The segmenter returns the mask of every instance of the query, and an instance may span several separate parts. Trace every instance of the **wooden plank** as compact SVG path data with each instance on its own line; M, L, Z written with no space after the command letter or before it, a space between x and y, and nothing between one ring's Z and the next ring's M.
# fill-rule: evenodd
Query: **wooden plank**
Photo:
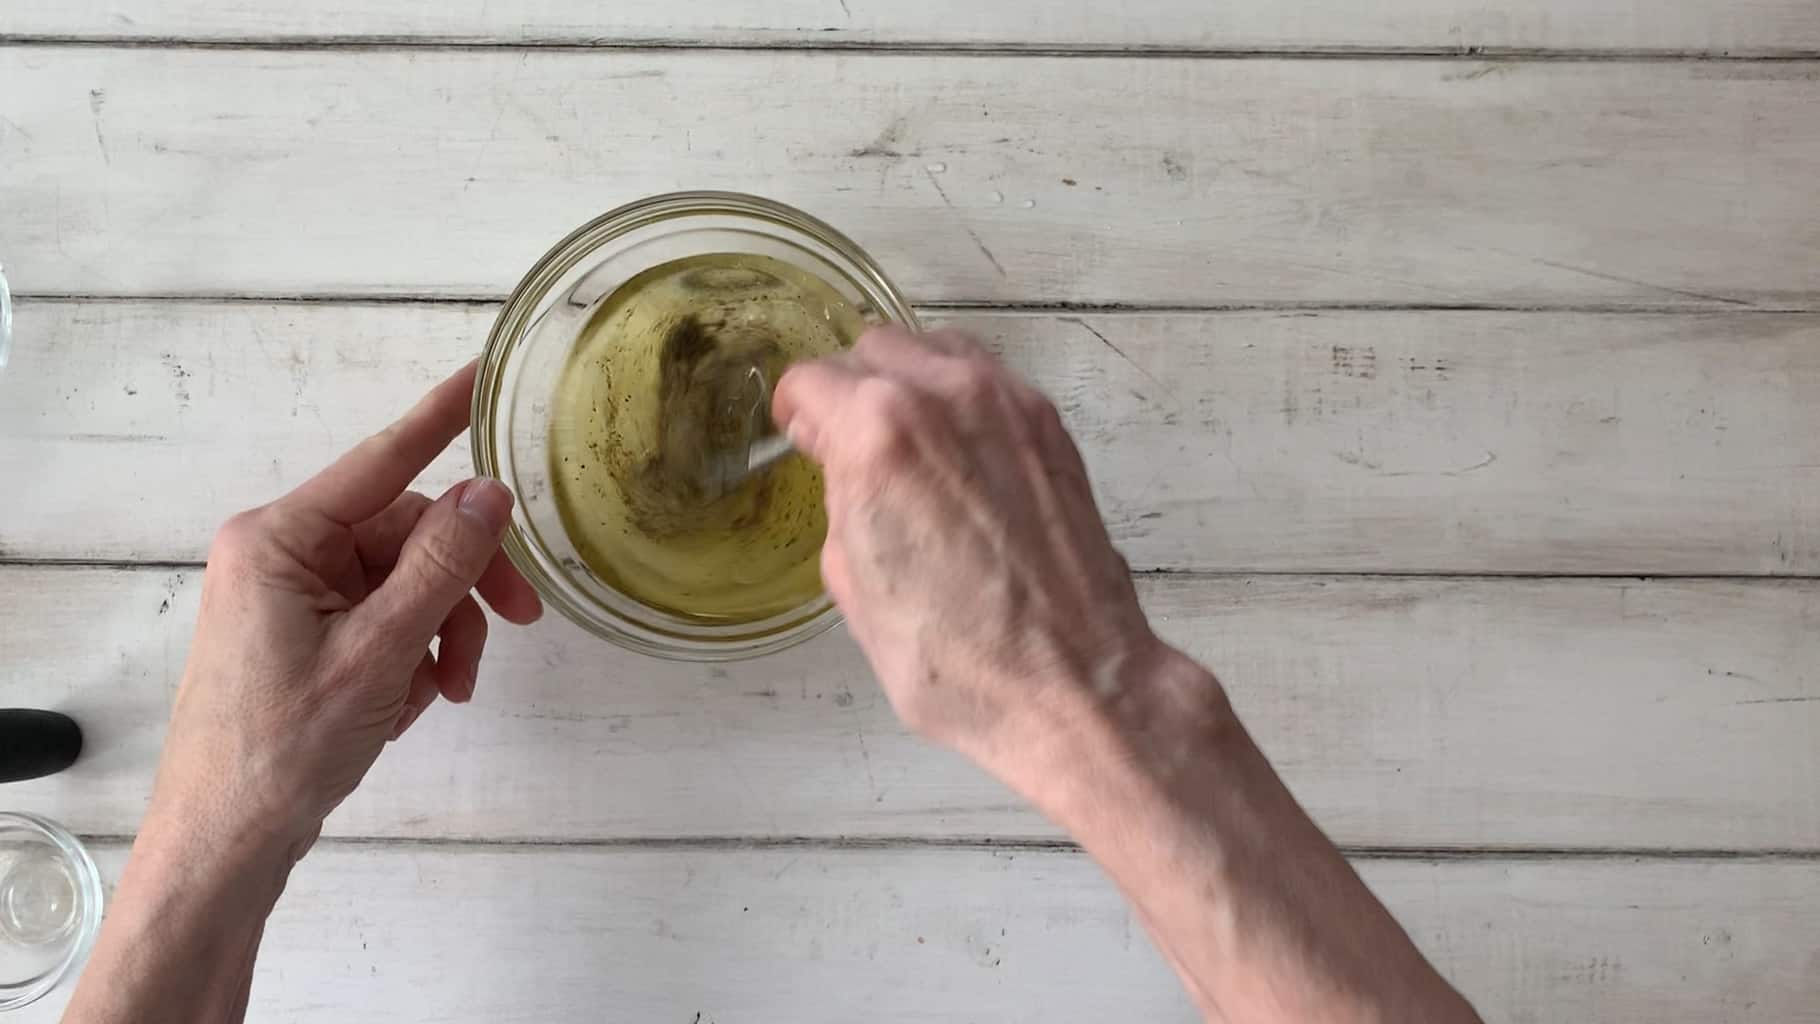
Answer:
M273 5L234 0L185 0L181 3L122 0L14 0L0 24L0 34L109 39L383 39L521 43L628 43L803 46L919 44L1029 48L1166 48L1311 51L1384 50L1497 51L1501 50L1636 51L1658 53L1776 54L1820 50L1820 14L1807 0L1683 0L1646 6L1566 0L1516 0L1492 7L1463 0L1409 0L1366 6L1335 0L1243 0L1215 5L1194 0L1144 0L1112 6L1081 0L984 4L945 0L910 5L879 0L716 0L687 5L638 0L602 5L570 0L492 5L478 1L427 4L406 0L318 0L309 4Z
M1190 1021L1199 1019L1110 884L1080 854L965 850L683 850L360 848L330 846L314 852L296 872L265 938L249 1019L268 1021L598 1021L998 1021L1011 1022ZM1810 1024L1820 1020L1815 978L1820 944L1820 868L1810 862L1471 861L1363 861L1361 873L1489 1021L1599 1020L1699 1024ZM25 1011L22 1024L54 1021L65 994ZM121 855L111 848L102 857L108 873L117 875Z
M734 187L803 205L856 236L918 301L1204 304L1332 303L1812 307L1820 258L1820 142L1809 129L1820 89L1819 63L1354 61L1027 58L738 52L28 48L0 50L0 94L11 98L0 133L0 192L8 196L8 269L23 294L502 294L552 241L604 209L637 196L684 187Z
M960 319L1055 397L1081 441L1115 537L1136 569L1739 574L1820 573L1820 316L1337 312L1320 314L978 315ZM199 560L215 525L230 512L271 499L383 423L482 344L492 308L412 305L22 302L10 379L32 385L0 391L0 475L27 481L0 522L0 551L10 558ZM445 458L425 483L438 488L468 472L465 445Z
M224 515L274 498L401 413L414 398L480 351L495 311L449 306L358 306L23 302L17 307L15 348L7 382L32 383L0 393L0 472L26 472L35 485L20 490L26 506L0 524L0 550L7 557L198 560ZM464 436L421 483L444 486L472 472Z
M1346 846L1820 850L1820 583L1575 580L1143 577L1140 588L1158 630L1220 671L1253 732L1318 820ZM726 667L677 665L626 655L556 620L528 630L496 629L474 705L430 713L329 823L331 835L442 838L591 839L681 835L1054 836L1050 827L973 767L904 733L843 633L762 661ZM69 709L90 728L93 757L62 777L7 787L8 806L60 816L87 834L126 834L141 814L196 605L195 571L14 568L0 570L0 662L8 665L8 703Z

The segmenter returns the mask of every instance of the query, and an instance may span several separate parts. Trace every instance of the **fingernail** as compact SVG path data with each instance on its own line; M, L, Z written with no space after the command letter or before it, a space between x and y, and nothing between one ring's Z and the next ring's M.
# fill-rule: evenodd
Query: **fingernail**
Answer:
M470 481L463 491L458 504L459 511L476 519L494 533L502 532L507 524L513 503L512 493L500 481L482 477Z
M392 738L397 739L406 731L419 715L421 711L419 707L407 705L402 711L392 733Z

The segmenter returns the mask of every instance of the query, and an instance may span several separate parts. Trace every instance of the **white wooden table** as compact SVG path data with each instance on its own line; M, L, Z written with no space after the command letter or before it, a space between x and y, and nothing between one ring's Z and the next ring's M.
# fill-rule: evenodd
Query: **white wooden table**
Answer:
M636 196L685 186L750 190L803 206L853 233L937 321L970 325L1056 397L1084 446L1112 528L1164 633L1214 665L1295 790L1442 967L1497 1021L1820 1022L1820 162L1820 5L1811 0L1291 0L919 0L527 0L7 0L0 10L0 254L20 295L14 363L0 375L0 703L68 708L88 726L92 755L64 777L0 789L0 806L46 813L89 835L112 876L145 801L215 522L292 484L477 351L499 298L546 245L589 216ZM1012 1022L1188 1021L1192 1011L1110 886L1050 827L968 766L904 735L843 634L759 663L722 669L647 662L554 621L497 636L473 707L429 715L331 821L268 930L251 1016L261 1021ZM458 451L432 471L438 485L466 472ZM20 1017L53 1020L60 997Z

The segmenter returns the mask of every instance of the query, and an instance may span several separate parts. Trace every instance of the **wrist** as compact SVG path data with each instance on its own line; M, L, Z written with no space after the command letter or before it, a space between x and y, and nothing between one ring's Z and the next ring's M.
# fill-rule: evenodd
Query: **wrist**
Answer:
M153 804L134 842L128 869L130 876L162 892L205 903L221 895L253 908L269 910L281 893L292 868L308 847L311 837L295 837L223 818L197 816Z
M1191 772L1202 778L1238 756L1246 740L1218 679L1198 663L1152 635L1073 675L1064 685L1063 710L1049 714L1042 725L1033 729L994 772L1069 832L1079 834L1108 806L1133 811L1167 802L1182 785L1196 785L1186 777Z
M244 1013L254 959L266 924L295 862L295 848L265 833L226 829L180 814L172 803L155 803L142 825L112 899L97 943L63 1020L71 1023L134 1020L239 1021Z
M199 735L185 732L182 743L170 738L135 848L147 844L223 861L222 868L249 869L278 863L287 869L305 854L320 832L321 818L309 813L309 801L298 792L295 778L306 773L281 770L247 749L254 744L250 737ZM197 755L199 749L211 750L207 755ZM174 719L172 735L180 729Z

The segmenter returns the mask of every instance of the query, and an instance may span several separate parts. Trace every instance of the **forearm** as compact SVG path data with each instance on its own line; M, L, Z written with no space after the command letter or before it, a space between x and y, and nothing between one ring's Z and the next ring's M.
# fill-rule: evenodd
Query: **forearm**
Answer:
M1345 1021L1458 1022L1478 1020L1466 1002L1428 965L1400 927L1298 805L1244 730L1211 673L1166 647L1101 679L1083 725L1048 752L1053 761L1020 787L1079 840L1127 894L1209 1018L1236 1024Z
M122 1024L177 1019L194 1024L232 1024L244 1018L256 952L267 920L296 856L282 844L262 838L226 837L148 817L126 866L96 946L64 1018L65 1024Z

